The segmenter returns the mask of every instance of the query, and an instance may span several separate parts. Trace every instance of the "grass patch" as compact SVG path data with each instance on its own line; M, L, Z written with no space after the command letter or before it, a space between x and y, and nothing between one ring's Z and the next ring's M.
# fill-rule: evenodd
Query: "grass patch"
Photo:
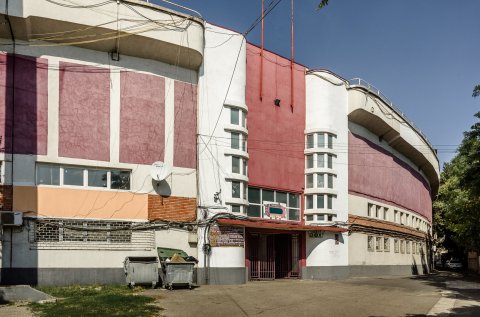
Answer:
M66 317L113 316L129 317L144 316L158 316L161 308L152 304L156 299L138 294L141 288L136 288L132 290L125 286L112 286L79 286L57 287L51 287L39 288L44 292L60 299L55 303L48 303L44 304L32 303L30 306L34 312L43 317L58 316Z

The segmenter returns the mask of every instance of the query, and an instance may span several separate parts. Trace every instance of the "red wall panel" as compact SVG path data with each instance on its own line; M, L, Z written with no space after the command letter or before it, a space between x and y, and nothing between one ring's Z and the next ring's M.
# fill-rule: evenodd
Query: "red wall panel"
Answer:
M13 118L15 122L13 134L14 140L13 145L15 154L32 154L47 155L48 125L48 63L46 59L17 55L14 60L13 56L2 53L0 56L0 134L1 138L0 147L1 152L12 153L11 128Z
M295 191L301 191L304 186L304 158L305 100L305 68L297 63L295 66L293 111L291 107L291 80L290 61L284 58L264 50L263 73L263 97L260 101L260 48L247 43L247 65L246 100L249 108L248 119L248 151L250 156L249 163L249 181L250 185ZM280 99L280 107L274 105L274 99Z
M120 141L120 162L140 164L151 164L156 161L164 161L165 137L165 78L156 76L132 72L121 72L121 98Z
M430 220L432 219L432 203L429 186L425 179L417 172L408 165L377 145L357 135L349 133L349 193L369 197L413 211L424 216Z
M196 127L197 85L176 81L175 80L174 93L175 97L174 124L174 166L190 168L196 168Z
M60 74L59 97L60 101L59 118L59 156L94 160L109 161L110 157L110 71L106 69L69 63L60 62Z

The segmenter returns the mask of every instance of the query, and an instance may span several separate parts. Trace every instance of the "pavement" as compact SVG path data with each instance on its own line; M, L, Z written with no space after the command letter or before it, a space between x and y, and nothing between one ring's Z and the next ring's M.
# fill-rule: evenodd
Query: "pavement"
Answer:
M171 291L160 289L144 291L146 295L155 296L160 306L164 308L163 314L168 317L183 316L306 316L367 316L371 317L392 316L418 317L423 316L480 316L480 280L452 272L438 272L428 276L404 277L355 278L335 281L285 280L252 282L242 285L208 285L197 287L192 290L182 289Z

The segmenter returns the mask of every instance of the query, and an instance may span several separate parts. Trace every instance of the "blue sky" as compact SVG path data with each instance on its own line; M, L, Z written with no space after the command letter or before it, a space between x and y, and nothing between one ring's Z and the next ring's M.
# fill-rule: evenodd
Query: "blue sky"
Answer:
M421 129L438 150L441 164L454 156L454 151L463 138L462 132L470 128L474 121L473 114L480 110L480 98L475 99L471 97L474 84L480 84L480 0L449 1L445 0L406 0L402 1L384 0L330 0L329 6L319 11L315 9L320 0L295 0L295 59L310 68L327 68L346 78L361 77L377 87ZM261 0L176 0L175 2L199 11L207 21L242 32L246 30L261 12ZM290 0L283 0L265 20L265 48L285 56L290 57ZM260 25L248 37L249 41L256 44L260 43ZM154 0L157 4L162 4L162 0Z

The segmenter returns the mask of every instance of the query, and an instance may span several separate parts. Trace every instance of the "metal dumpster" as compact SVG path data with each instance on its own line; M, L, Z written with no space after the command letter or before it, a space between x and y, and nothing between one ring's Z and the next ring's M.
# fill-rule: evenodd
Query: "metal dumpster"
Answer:
M151 284L153 288L156 286L159 280L158 273L158 257L145 257L131 256L125 258L124 265L124 269L126 277L126 282L129 287L132 287L137 284Z
M161 268L160 273L163 285L166 289L172 290L174 286L187 286L192 290L193 276L193 271L195 262L189 261L177 263L168 261L176 254L183 258L189 257L184 251L179 249L163 248L158 247L157 250L160 258Z

